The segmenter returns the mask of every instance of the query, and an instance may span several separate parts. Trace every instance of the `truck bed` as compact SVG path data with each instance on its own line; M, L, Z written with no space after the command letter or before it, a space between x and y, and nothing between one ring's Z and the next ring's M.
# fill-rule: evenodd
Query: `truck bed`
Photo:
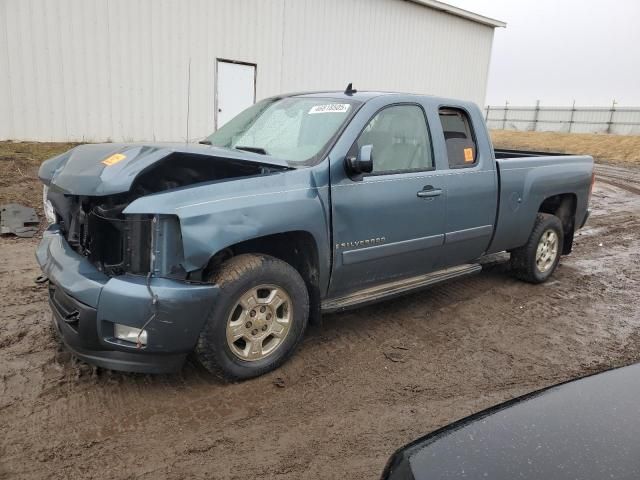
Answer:
M579 228L586 218L593 166L593 160L590 156L572 155L560 153L497 149L495 154L499 185L499 205L494 236L487 254L516 248L525 244L531 231L544 202L551 198L570 197L575 209L575 228Z
M566 156L570 156L571 154L562 153L558 152L550 152L532 151L526 150L504 149L494 149L495 157L497 159L523 158L532 157L549 157Z

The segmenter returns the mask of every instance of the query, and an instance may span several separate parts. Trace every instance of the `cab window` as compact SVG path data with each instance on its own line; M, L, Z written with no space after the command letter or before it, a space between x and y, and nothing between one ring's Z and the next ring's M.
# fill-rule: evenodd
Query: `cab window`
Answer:
M477 147L469 118L466 112L460 109L450 108L442 108L438 111L444 134L449 165L450 168L458 168L471 167L477 164Z
M356 142L357 152L363 145L372 145L373 169L373 174L388 173L395 173L416 170L428 170L433 168L433 158L430 138L425 117L422 109L416 105L394 105L383 109L374 116L365 128Z

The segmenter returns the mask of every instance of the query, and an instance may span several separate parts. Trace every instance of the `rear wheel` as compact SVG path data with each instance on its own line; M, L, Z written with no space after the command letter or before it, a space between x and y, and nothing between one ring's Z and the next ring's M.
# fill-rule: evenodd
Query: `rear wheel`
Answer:
M512 270L518 278L531 283L541 283L546 281L554 272L559 262L563 243L563 230L561 220L555 215L539 213L527 244L511 252L511 260Z
M245 254L232 258L223 264L220 269L210 280L219 286L220 292L198 341L195 351L197 358L206 369L213 373L231 380L239 380L254 377L275 369L291 355L302 338L307 325L309 309L308 293L304 282L299 273L287 263L267 255Z

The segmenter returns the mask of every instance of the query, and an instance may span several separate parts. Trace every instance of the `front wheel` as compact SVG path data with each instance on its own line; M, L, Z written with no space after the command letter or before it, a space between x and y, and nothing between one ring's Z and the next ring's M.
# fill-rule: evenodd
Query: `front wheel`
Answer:
M261 375L278 367L291 355L302 338L308 322L309 301L307 288L299 273L287 263L267 255L243 254L232 258L223 264L211 281L219 286L220 292L198 341L195 351L197 358L206 369L213 373L231 380L241 380Z
M554 272L559 262L563 243L563 230L561 220L555 215L539 213L536 218L536 222L526 245L512 251L511 256L512 271L518 278L531 283L541 283L546 281Z

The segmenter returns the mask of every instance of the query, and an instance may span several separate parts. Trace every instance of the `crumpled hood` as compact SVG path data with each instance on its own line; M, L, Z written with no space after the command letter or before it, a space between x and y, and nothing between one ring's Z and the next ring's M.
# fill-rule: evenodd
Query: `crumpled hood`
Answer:
M39 176L43 183L54 186L66 194L94 196L101 196L127 192L138 175L157 162L174 153L182 153L209 156L214 163L217 158L233 159L261 165L287 167L287 163L282 160L249 152L239 151L204 145L159 143L155 144L120 144L109 143L81 145L46 161L40 167Z

